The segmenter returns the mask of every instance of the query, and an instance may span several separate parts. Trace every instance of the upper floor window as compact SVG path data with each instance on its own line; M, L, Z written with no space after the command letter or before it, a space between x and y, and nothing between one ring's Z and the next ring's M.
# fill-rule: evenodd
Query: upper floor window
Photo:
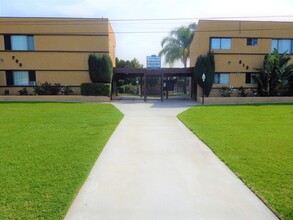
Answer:
M272 39L271 47L271 51L274 51L272 50L277 49L279 53L283 53L285 52L289 54L292 54L293 52L293 40L291 39Z
M257 46L258 42L258 39L256 38L247 38L247 46Z
M210 42L211 44L211 49L215 49L226 50L231 49L231 38L211 38Z
M30 50L34 50L34 37L31 35L5 35L4 40L5 38L5 49L8 50L25 50L23 51Z
M228 73L215 73L214 76L214 83L217 84L229 84L230 80L230 74Z

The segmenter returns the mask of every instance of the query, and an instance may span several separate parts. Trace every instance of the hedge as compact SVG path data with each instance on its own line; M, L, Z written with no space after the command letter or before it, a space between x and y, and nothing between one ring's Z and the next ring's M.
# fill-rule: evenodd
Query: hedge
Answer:
M111 84L109 83L82 83L80 87L81 91L81 95L88 96L107 96L109 97L111 93Z
M109 56L110 55L103 54L105 55L91 54L90 54L88 59L89 73L91 80L94 83L108 83L112 82L113 72L113 67L111 59Z

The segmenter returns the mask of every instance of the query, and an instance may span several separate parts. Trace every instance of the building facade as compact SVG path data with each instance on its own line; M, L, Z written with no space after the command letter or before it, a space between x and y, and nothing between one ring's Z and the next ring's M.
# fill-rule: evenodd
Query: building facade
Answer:
M221 96L220 89L223 87L233 87L232 96L238 96L238 89L242 86L249 95L252 96L257 87L255 80L253 76L257 73L257 68L261 68L265 55L269 54L275 47L280 53L286 52L293 55L293 22L242 21L204 20L200 20L197 27L191 47L190 61L190 65L194 66L198 56L206 54L210 51L213 51L215 58L215 65L216 71L213 88L211 92L210 96Z
M34 85L45 82L46 81L53 84L58 83L72 87L78 95L80 91L79 87L81 83L87 82L91 82L88 71L88 57L90 53L107 54L111 57L114 66L115 64L115 51L116 43L114 34L109 20L104 18L100 19L51 18L0 18L0 95L3 95L5 90L9 90L9 94L18 94L18 90L25 87L32 93Z

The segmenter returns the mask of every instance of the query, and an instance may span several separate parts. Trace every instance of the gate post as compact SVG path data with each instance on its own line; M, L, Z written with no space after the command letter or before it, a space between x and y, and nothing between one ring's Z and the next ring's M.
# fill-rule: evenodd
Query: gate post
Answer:
M144 101L146 102L147 97L146 92L146 86L147 88L146 84L147 86L146 73L144 73Z

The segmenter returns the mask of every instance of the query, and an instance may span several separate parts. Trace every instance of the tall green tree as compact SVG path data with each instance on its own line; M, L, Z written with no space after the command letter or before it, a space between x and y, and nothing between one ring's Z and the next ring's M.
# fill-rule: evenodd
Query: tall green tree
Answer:
M106 55L90 54L88 59L89 73L91 79L93 83L110 83L112 82L113 72L113 67L111 59L108 54Z
M204 95L208 97L212 88L214 82L215 66L214 54L211 52L210 52L205 55L200 55L197 59L194 70L194 77L195 83L200 85L203 89L204 87ZM205 82L203 82L202 77L203 73L205 73L206 77Z
M258 69L261 72L255 77L258 85L258 92L260 96L278 96L292 93L293 75L293 63L289 64L288 63L290 59L290 55L286 53L279 53L275 48L273 52L265 56L262 68Z
M196 27L196 23L193 23L186 27L182 26L170 32L169 36L164 38L161 42L162 49L159 53L159 56L165 56L165 62L170 64L171 66L175 62L180 60L183 64L186 69L187 65L187 62L189 58L190 54L190 48L193 38Z
M119 59L117 56L115 59L116 67L129 68L143 68L143 64L139 63L139 61L135 58L131 60L127 60ZM131 77L125 78L125 77L118 80L118 86L126 85L129 84L136 85L136 82L140 80L139 77Z
M143 68L143 64L140 64L138 60L135 58L131 60L126 60L126 61L122 59L120 61L119 58L116 57L115 61L116 63L116 67L134 68Z

